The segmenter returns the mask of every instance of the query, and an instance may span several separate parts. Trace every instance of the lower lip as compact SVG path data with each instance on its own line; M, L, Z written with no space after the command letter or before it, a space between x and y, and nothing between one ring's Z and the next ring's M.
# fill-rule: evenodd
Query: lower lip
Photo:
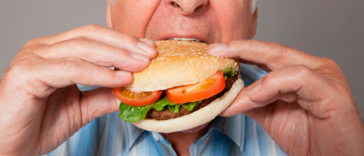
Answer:
M206 123L202 125L198 126L194 128L182 131L180 132L187 133L192 133L200 130L207 126L210 122Z

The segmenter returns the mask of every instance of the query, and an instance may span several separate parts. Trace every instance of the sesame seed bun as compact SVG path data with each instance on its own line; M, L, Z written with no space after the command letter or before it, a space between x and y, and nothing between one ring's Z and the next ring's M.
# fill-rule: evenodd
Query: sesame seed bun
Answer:
M158 57L152 60L149 66L141 72L133 73L134 79L132 83L124 88L134 92L151 91L163 90L174 87L179 86L193 84L203 81L215 74L219 71L231 68L232 65L237 72L239 69L239 64L236 60L224 58L221 57L208 55L206 52L208 45L204 43L189 41L179 41L167 40L163 41L155 41Z

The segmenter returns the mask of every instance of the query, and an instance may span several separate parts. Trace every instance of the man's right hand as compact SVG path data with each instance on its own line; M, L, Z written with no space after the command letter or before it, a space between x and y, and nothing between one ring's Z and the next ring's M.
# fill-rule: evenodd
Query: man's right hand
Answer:
M153 42L145 39L139 39L133 36L127 35L105 27L94 25L88 25L53 36L36 38L28 42L15 57L0 82L0 155L37 155L50 152L70 137L77 131L94 119L103 115L117 111L118 106L110 88L121 87L131 83L133 79L131 73L140 71L147 67L151 59L157 56ZM89 91L81 92L75 84L106 87ZM120 71L111 70L107 67L117 67Z

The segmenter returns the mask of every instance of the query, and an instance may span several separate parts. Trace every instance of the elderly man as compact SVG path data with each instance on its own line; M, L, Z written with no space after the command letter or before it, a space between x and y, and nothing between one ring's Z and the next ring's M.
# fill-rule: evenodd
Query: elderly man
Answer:
M0 155L38 155L50 153L50 155L268 155L344 155L363 155L364 128L347 80L336 63L329 59L313 56L292 48L273 43L248 40L254 37L257 23L256 1L246 0L116 0L108 2L107 17L109 28L93 25L84 26L57 35L37 38L30 41L22 48L5 73L0 83ZM262 70L247 66L242 74L247 83L253 83L241 91L233 103L220 116L204 127L187 131L164 134L144 131L117 118L118 108L110 88L125 86L133 80L131 73L143 70L157 54L153 42L168 38L195 38L213 45L208 48L208 54L231 58L239 58L241 62L259 66ZM93 90L80 91L76 84L101 87ZM121 71L113 71L107 67L118 67ZM260 80L259 73L269 73Z

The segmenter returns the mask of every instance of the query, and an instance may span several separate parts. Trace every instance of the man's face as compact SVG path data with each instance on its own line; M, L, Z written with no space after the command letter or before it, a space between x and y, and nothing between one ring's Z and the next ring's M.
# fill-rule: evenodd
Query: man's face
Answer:
M250 39L255 35L256 23L256 17L252 13L250 0L115 0L115 2L110 8L109 4L107 13L109 26L121 32L134 35L141 38L147 38L153 40L161 40L169 38L195 38L203 41L209 44L217 42L221 43L225 43L232 40L243 39Z
M208 44L216 43L225 43L233 40L250 39L254 37L256 28L256 21L257 13L253 14L251 8L251 0L115 0L114 4L110 6L110 0L109 0L107 12L108 25L113 28L123 33L134 35L141 38L147 38L153 40L162 40L170 38L196 38ZM187 133L191 133L203 129L207 124L185 131Z

